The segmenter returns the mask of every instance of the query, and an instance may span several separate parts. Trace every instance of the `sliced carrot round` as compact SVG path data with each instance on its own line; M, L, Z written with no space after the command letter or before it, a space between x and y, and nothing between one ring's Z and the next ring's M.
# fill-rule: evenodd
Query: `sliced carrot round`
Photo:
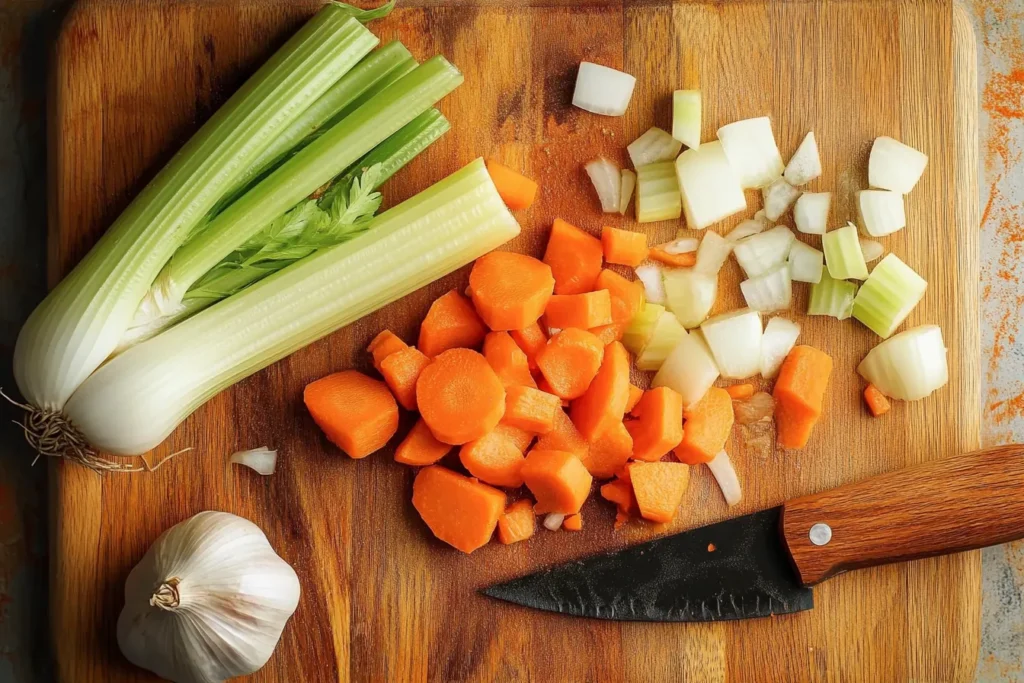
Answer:
M438 355L421 373L416 386L417 403L422 417L438 440L453 445L460 445L484 436L496 427L505 410L505 392L501 381L482 355L472 350L459 348L446 351Z
M536 259L522 254L508 252L492 252L476 260L469 277L469 286L472 299L478 313L489 328L500 331L520 330L536 322L543 313L553 292L555 283L550 266Z
M570 328L561 331L549 340L547 345L537 354L537 365L553 391L559 397L570 400L578 398L584 394L600 368L604 352L604 345L598 337L588 331L574 328Z

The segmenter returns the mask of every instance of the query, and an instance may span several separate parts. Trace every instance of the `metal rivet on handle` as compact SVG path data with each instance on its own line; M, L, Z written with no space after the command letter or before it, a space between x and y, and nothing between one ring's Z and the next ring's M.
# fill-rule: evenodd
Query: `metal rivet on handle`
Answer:
M812 544L819 546L825 545L829 543L832 537L832 531L829 525L822 523L815 523L810 529L809 534L809 538Z

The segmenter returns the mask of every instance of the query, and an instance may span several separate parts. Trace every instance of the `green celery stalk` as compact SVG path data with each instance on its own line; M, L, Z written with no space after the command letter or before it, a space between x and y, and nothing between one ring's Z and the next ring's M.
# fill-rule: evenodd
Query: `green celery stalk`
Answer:
M857 294L857 283L834 279L827 269L822 269L821 278L818 283L811 284L807 315L815 315L830 316L842 320L849 318L853 310L854 299Z
M687 333L674 314L666 311L659 316L651 335L641 352L637 355L635 364L638 369L644 371L656 371L660 369L665 360Z
M638 222L643 223L678 219L682 211L682 201L674 161L665 161L641 166L636 169L637 178L636 193L636 217Z
M633 318L624 333L622 341L627 350L635 356L639 355L650 339L654 332L655 327L662 314L666 311L665 307L656 304L646 303Z
M868 270L863 255L855 226L849 225L826 233L822 237L822 244L826 266L831 277L838 280L863 280L868 277Z
M852 316L883 338L888 339L921 300L927 288L927 282L917 273L894 254L890 253L876 265L854 299L852 312Z

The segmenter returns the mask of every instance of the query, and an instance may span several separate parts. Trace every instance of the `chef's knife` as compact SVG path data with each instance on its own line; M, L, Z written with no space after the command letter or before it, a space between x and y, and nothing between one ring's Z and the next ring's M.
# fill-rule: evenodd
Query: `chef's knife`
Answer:
M979 548L1024 538L1024 445L1010 445L922 464L814 495L797 498L774 508L637 545L620 551L576 561L484 589L489 596L530 607L576 616L621 620L660 621L716 621L782 614L813 608L813 596L809 587L843 571Z

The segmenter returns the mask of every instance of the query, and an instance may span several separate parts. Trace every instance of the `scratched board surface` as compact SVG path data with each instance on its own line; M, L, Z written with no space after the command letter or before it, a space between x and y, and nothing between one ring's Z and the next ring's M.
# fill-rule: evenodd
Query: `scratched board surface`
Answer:
M193 447L154 474L100 477L73 466L54 465L52 602L55 652L61 679L78 682L151 680L120 657L113 634L127 573L162 530L204 509L228 510L254 520L301 576L303 598L273 658L252 680L948 680L965 679L973 670L978 644L978 553L869 570L837 578L817 588L812 612L740 623L668 625L573 620L492 602L475 589L556 562L651 537L666 530L639 525L613 533L611 509L595 499L586 505L584 533L545 533L516 547L494 544L466 557L433 540L409 504L413 471L392 463L390 451L352 462L324 440L301 405L304 384L339 368L368 368L365 343L386 326L410 341L432 299L466 282L464 269L312 345L214 398L181 426L153 457ZM807 130L815 129L825 171L809 188L835 192L832 225L855 218L853 192L864 188L869 144L878 134L896 136L930 155L929 169L907 201L909 227L884 243L925 276L931 287L908 324L939 323L949 348L950 384L929 401L897 406L887 420L871 420L862 408L855 364L877 340L858 324L796 316L804 326L802 341L827 350L837 362L823 419L806 450L777 450L770 427L737 430L729 447L744 485L744 502L728 511L706 470L697 470L673 530L696 526L902 466L975 448L978 439L977 204L974 188L974 47L965 19L947 2L606 4L532 7L494 3L404 7L372 27L383 39L399 38L421 59L440 51L465 71L466 83L440 105L454 130L389 183L384 195L391 206L480 155L494 156L540 180L538 205L519 216L524 230L509 248L540 254L552 219L561 216L596 233L604 223L637 227L630 218L602 217L580 165L601 153L624 164L623 146L652 125L669 126L671 90L699 86L705 95L704 139L731 120L770 114L783 155L790 156ZM168 5L108 0L81 3L69 18L57 47L53 86L51 276L54 281L74 264L145 181L261 60L315 10L315 3L199 1ZM639 78L630 111L621 119L598 118L568 107L576 64L585 59L624 69ZM264 444L281 450L279 471L267 479L224 464L227 453ZM730 262L722 276L719 310L739 306L739 270ZM679 225L669 222L643 226L654 242L671 238ZM714 228L724 232L760 205L752 192L747 213ZM796 294L797 311L807 303L802 287Z

